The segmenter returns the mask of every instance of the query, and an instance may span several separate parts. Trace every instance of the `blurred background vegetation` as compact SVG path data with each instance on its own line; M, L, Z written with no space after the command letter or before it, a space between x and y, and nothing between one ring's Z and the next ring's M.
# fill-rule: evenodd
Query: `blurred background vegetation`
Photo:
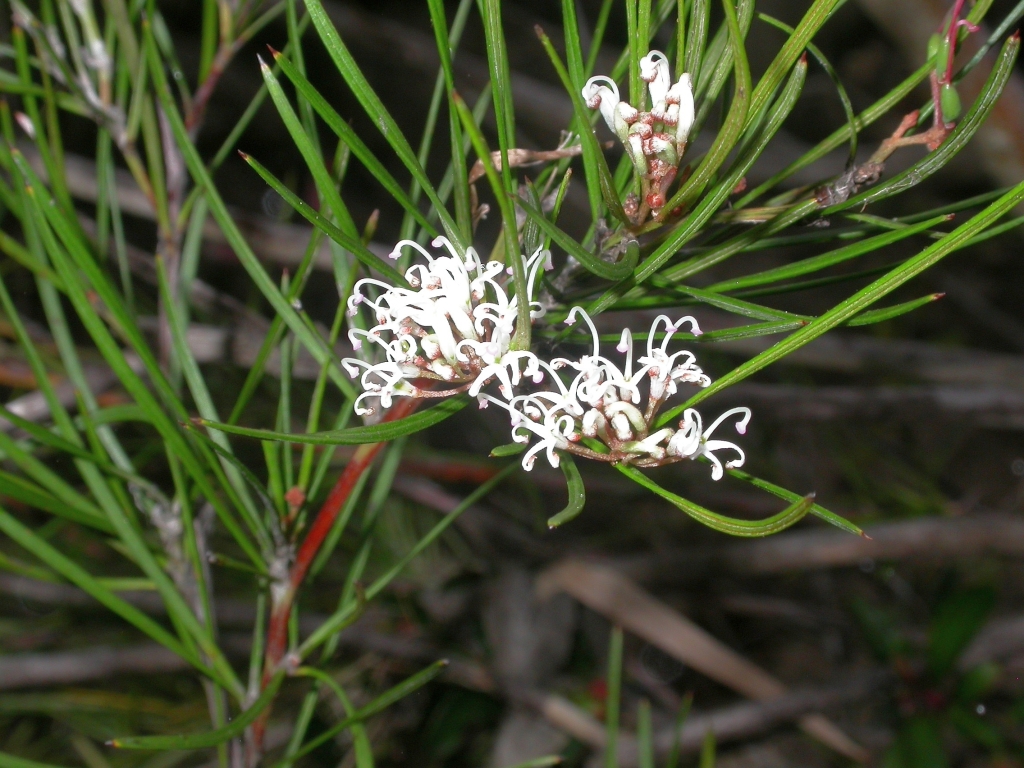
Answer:
M715 733L720 768L847 765L862 746L872 764L912 768L1024 766L1024 265L1020 232L1012 231L955 254L916 280L902 300L933 291L945 297L895 320L829 335L721 395L722 402L751 405L755 414L746 443L750 471L817 500L869 531L869 541L812 522L764 541L736 542L696 524L607 467L581 466L589 496L584 514L563 529L548 530L545 520L566 503L562 474L543 465L500 486L423 552L340 639L334 671L357 707L438 657L452 661L440 676L365 725L378 766L506 766L553 753L575 766L597 764L609 700L609 648L621 654L622 766L639 764L633 733L651 727L660 767L672 752L671 723L693 701L680 745L682 766L695 764L707 730ZM214 752L169 752L154 758L105 748L105 740L128 732L186 732L209 722L203 686L180 659L134 634L69 585L37 580L21 549L0 541L0 751L51 763L92 767L208 765ZM367 574L383 574L446 513L498 470L486 453L508 439L501 415L471 410L386 449L358 515L304 598L303 623L332 611L351 560L369 540ZM324 5L377 92L415 145L432 96L439 63L426 4L394 0L328 0ZM923 63L927 42L948 9L943 0L848 0L815 38L859 113ZM203 237L195 275L219 295L190 332L217 408L229 413L266 329L267 306L218 230ZM934 177L870 211L888 217L932 209L1024 179L1024 79L1017 68L992 116L972 143ZM561 40L559 4L543 0L503 1L520 147L553 149L573 111L533 31L536 23ZM259 258L277 281L301 261L311 230L232 152L216 173L216 183ZM272 20L235 54L209 101L196 144L204 158L218 151L263 83L255 56L289 43L284 16ZM831 77L812 61L798 106L746 180L754 188L846 122L844 109ZM266 101L237 142L306 201L316 203L314 183L271 102ZM309 79L397 177L403 168L340 78L315 34L302 47ZM355 222L375 221L372 242L391 249L404 212L356 162L344 177L345 199ZM763 518L779 506L742 484L710 483L703 467L678 468L672 488L712 509ZM68 188L87 214L94 211L97 185L95 123L61 113ZM221 644L234 660L248 657L253 617L248 573L217 569ZM202 53L203 2L157 2L183 76L194 83ZM129 253L149 261L158 241L151 211L123 169L117 177ZM456 85L471 105L489 78L480 16L470 13L456 64ZM124 567L115 551L56 517L43 534L105 574ZM5 403L34 389L31 371L15 345L7 318L0 343L0 379ZM302 305L314 322L329 328L339 299L326 254L303 294ZM701 365L715 377L769 344L756 338L702 347ZM288 681L267 727L268 748L284 747L305 690ZM148 430L120 434L139 474L165 471L161 446ZM840 283L786 295L786 309L814 314L846 297L850 286ZM755 77L767 66L785 36L756 19L746 45ZM273 374L263 379L247 411L247 422L275 423L283 383ZM928 99L923 85L892 113L860 134L861 157L892 133L900 116ZM306 765L357 765L352 733L346 730L306 757ZM626 42L624 11L615 3L596 71L608 72ZM287 383L296 404L312 399L319 366L299 355ZM580 236L590 221L583 183L570 188L560 224ZM798 174L796 183L812 183L844 171L842 147ZM807 0L758 0L757 9L794 25L807 9ZM33 292L32 275L5 258L0 269L16 303ZM343 719L346 709L325 694L313 710L310 735ZM118 590L143 610L155 610L155 593L121 582ZM784 263L771 248L745 256L744 273ZM121 388L110 379L94 387L105 408L125 401ZM153 316L159 294L149 286L134 296L139 316ZM889 160L889 175L912 165L925 150L910 147ZM258 443L237 442L235 452L250 467L263 464ZM718 309L695 310L705 331L730 324ZM826 729L814 713L827 714L831 749L800 730ZM581 27L593 25L601 3L580 0ZM915 252L899 243L861 271ZM962 86L966 103L978 92L988 68ZM1016 3L996 0L987 18L1002 20ZM11 42L9 8L0 12L0 41ZM59 474L71 459L54 453L46 462ZM736 275L727 264L707 276L719 281ZM332 472L353 454L342 446L334 455ZM323 406L334 417L342 398L334 392ZM433 179L445 173L441 158L426 167ZM494 237L497 213L481 226ZM626 629L620 649L612 625Z

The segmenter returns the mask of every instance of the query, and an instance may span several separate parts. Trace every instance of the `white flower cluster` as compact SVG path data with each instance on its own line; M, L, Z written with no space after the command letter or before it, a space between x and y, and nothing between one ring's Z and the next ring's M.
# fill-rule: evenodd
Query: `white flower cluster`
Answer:
M582 319L591 330L593 350L577 359L556 358L547 363L528 350L511 350L518 296L509 297L500 278L506 267L498 262L482 263L472 247L461 257L444 237L433 241L434 248L444 247L449 255L435 256L412 241L401 241L391 254L395 259L406 245L419 251L428 262L411 266L405 274L411 288L396 287L375 279L359 280L347 306L351 316L364 304L372 308L377 324L368 330L350 329L349 337L357 351L367 342L384 352L379 363L348 357L341 362L352 377L359 376L363 391L356 401L357 414L374 412L365 400L378 398L383 409L391 406L394 397L443 397L463 391L478 399L481 408L493 403L510 413L513 441L530 445L521 463L529 471L542 451L553 468L560 464L559 450L597 460L651 467L704 456L712 465L712 479L719 480L727 469L743 465L746 456L736 444L711 437L724 422L736 416L735 430L743 435L752 413L745 407L729 409L705 429L696 409L686 409L677 429L666 427L651 431L660 408L684 383L706 388L711 383L689 351L668 352L672 338L685 324L695 336L701 333L695 318L686 316L673 323L667 315L657 316L649 331L645 353L634 360L632 332L624 329L617 350L626 357L622 367L601 355L599 335L586 311L574 306L565 322L571 325ZM545 314L531 294L539 269L549 266L550 253L539 250L525 260L531 321ZM481 390L490 380L498 380L499 398ZM571 382L562 381L560 370L574 371ZM721 450L735 455L724 462L714 454ZM423 384L424 380L447 387L439 390ZM642 389L647 389L647 403L641 411ZM517 395L520 384L532 391Z
M595 76L588 81L582 90L582 95L590 109L599 109L608 126L618 136L641 178L651 181L650 189L645 189L646 204L655 211L664 205L667 187L675 177L675 172L684 153L695 114L691 76L684 72L673 85L667 57L661 51L651 51L640 61L641 77L648 84L651 106L649 111L642 111L621 99L616 84L608 76Z
M371 308L377 324L367 330L351 329L348 336L355 350L361 350L364 340L383 350L384 360L376 363L349 357L341 362L353 379L361 372L362 393L356 401L355 412L363 416L375 410L364 401L379 398L382 408L390 408L394 396L435 397L468 390L474 397L485 383L496 377L504 394L511 398L513 387L519 383L523 364L528 375L537 373L530 365L536 358L531 352L509 351L516 324L518 296L509 297L501 278L506 266L494 260L483 264L473 247L460 256L447 238L439 237L432 242L433 248L444 248L448 254L435 256L413 240L400 240L389 256L396 260L405 246L415 248L428 263L412 265L404 274L411 288L398 287L373 278L358 280L348 301L348 314L353 317L363 303ZM531 296L539 268L550 268L550 252L539 250L525 260L531 321L543 316L544 309ZM423 379L447 383L445 390L422 389L414 382ZM380 289L375 298L368 293L373 287Z
M593 341L593 352L578 359L556 358L550 364L537 360L537 365L548 374L554 388L517 396L505 402L484 393L480 397L510 412L513 441L524 443L539 438L524 456L523 467L529 471L542 450L552 466L559 466L558 449L604 461L626 462L638 466L657 466L685 459L707 458L712 464L712 479L719 480L727 469L740 466L746 461L742 449L730 442L710 438L729 417L737 416L736 431L743 435L752 413L746 407L730 409L704 430L700 414L694 409L686 409L677 429L667 427L651 432L651 427L661 406L684 383L706 388L712 381L696 364L696 357L690 351L668 352L668 346L675 333L686 324L695 336L701 334L695 318L687 316L673 323L665 314L655 318L647 338L647 353L633 361L633 337L629 328L623 331L617 350L626 355L623 368L600 354L600 342L595 326L585 311L576 306L565 321L570 325L581 317L590 329ZM587 437L605 445L607 452L594 451L580 444ZM569 368L577 373L567 386L554 371ZM714 453L724 449L736 455L724 464ZM638 407L642 401L641 384L647 383L647 404L643 411ZM664 325L664 336L659 345L657 335Z

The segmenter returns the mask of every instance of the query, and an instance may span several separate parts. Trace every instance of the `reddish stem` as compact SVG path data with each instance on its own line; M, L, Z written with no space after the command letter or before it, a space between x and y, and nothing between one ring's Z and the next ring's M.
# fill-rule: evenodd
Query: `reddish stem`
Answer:
M297 551L286 582L279 590L272 590L273 602L268 625L262 688L267 686L285 655L288 639L288 626L294 599L319 550L334 524L342 508L359 479L387 442L360 445L327 496ZM382 419L384 423L409 416L419 404L419 399L401 397ZM253 727L253 735L257 750L261 748L268 710L261 715Z

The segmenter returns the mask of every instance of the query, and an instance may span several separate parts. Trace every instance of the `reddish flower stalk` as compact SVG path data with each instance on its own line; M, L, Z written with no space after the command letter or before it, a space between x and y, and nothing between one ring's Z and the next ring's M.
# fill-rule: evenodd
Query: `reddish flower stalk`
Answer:
M317 554L358 480L387 443L383 442L360 445L336 482L312 523L299 547L285 583L272 591L272 605L268 625L264 669L261 688L266 688L281 663L287 648L289 620L295 597ZM383 422L389 422L411 415L420 401L414 398L402 398L383 416ZM253 726L253 737L258 750L262 744L268 709Z

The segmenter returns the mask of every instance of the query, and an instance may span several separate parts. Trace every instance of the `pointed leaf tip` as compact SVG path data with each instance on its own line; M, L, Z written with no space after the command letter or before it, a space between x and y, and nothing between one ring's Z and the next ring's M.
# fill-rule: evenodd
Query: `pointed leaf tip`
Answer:
M270 53L272 57L276 60L281 56L281 52L275 49L272 45L268 44L266 46Z

